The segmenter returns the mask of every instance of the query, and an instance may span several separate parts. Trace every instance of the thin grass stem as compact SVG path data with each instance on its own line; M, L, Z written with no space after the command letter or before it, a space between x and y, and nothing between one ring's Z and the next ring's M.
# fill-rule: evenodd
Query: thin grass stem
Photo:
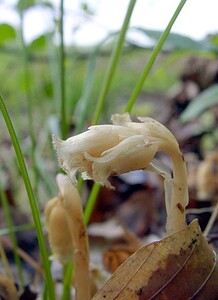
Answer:
M100 48L98 45L94 50L90 57L86 73L87 73L86 79L84 84L83 91L82 95L78 102L79 106L83 106L78 111L79 113L79 118L76 127L75 133L77 134L81 132L84 126L86 119L91 107L90 104L89 100L93 84L95 68L96 66L96 59Z
M89 223L90 217L91 215L96 202L97 197L100 190L100 185L96 183L94 183L94 184L91 191L90 195L85 208L84 215L84 221L86 225Z
M100 93L92 121L92 124L97 124L103 111L106 100L107 95L113 79L122 51L126 33L129 25L130 20L136 1L137 0L131 0L129 4L119 36L116 44L111 55L109 64ZM88 199L84 213L84 221L87 226L88 223L95 204L100 188L99 184L94 183L92 190Z
M14 281L13 275L11 271L9 263L4 249L2 243L0 239L0 255L4 269L5 272L8 277L13 281Z
M2 203L2 205L8 228L9 229L11 242L13 246L13 252L14 258L17 268L18 275L20 282L21 288L23 289L25 285L24 277L23 275L22 268L22 264L19 256L17 251L18 247L18 245L15 233L13 231L13 224L11 216L9 207L5 193L2 189L3 188L0 188L0 192Z
M63 27L64 23L64 0L61 0L60 5L60 25L59 29L60 41L60 53L59 57L60 69L60 77L61 101L61 127L62 139L65 139L67 134L67 128L66 109L66 104L65 85L65 59L64 40L64 31Z
M75 111L76 116L78 112L79 117L78 121L76 125L75 134L77 134L81 132L84 127L85 122L87 119L88 114L90 113L91 105L90 99L91 91L92 90L96 66L97 58L101 49L106 42L112 38L114 38L119 35L119 31L112 33L108 35L95 47L90 56L88 64L86 73L87 75L84 83L82 95L77 104L77 107Z
M24 22L23 11L20 11L21 31L21 40L23 57L25 86L26 86L27 111L28 113L28 125L31 144L31 150L30 148L31 155L31 159L32 161L34 178L33 187L35 193L38 194L38 170L35 155L35 148L36 142L34 132L33 123L34 125L33 118L33 105L32 96L30 90L30 81L31 75L29 65L29 55L27 47L24 38L24 31L23 33L24 27Z
M64 278L63 281L63 293L61 299L62 300L68 300L70 299L71 287L70 289L72 274L74 267L74 266L73 262L70 262L70 263L63 267Z
M48 290L46 282L45 283L43 289L42 295L42 299L45 300L47 300Z
M103 84L100 93L92 122L92 124L96 124L98 123L104 107L106 100L107 95L113 79L122 51L125 39L125 37L129 24L130 20L136 1L137 0L131 0L128 7L127 11L121 30L116 44L113 50L110 60L108 69L107 69Z
M32 187L27 170L23 155L21 150L20 145L10 118L3 100L0 95L0 108L9 132L13 145L16 155L25 186L29 201L31 209L37 235L42 260L45 273L45 280L47 284L48 290L49 299L54 300L55 298L54 287L50 267L46 246L45 239L44 240L43 230L40 218L40 214L36 200L33 191Z
M157 57L161 50L163 45L167 38L169 34L171 29L187 0L181 0L177 8L168 24L166 28L162 34L155 48L154 48L148 61L143 72L140 77L131 95L126 107L125 112L131 112L131 111L136 100L139 94L148 75Z

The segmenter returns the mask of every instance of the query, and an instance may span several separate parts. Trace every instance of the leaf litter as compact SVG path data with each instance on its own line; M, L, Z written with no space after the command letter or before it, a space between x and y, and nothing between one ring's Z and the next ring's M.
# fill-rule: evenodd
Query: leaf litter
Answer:
M126 262L122 264L102 288L98 291L92 300L109 299L118 299L122 300L127 299L192 299L205 299L209 297L209 299L215 299L218 294L218 286L215 284L218 277L218 270L215 258L215 254L201 233L198 222L194 221L184 229L157 242L144 246L134 253Z

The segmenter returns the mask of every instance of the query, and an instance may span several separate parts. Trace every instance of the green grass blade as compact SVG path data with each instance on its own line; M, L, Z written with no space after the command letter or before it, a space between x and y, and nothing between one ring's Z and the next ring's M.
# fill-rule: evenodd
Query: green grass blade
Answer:
M156 46L152 52L149 60L145 67L145 68L138 81L127 104L125 111L130 113L136 100L148 75L157 57L161 50L161 49L169 34L171 29L187 0L181 0L181 1L178 6L167 26L160 38Z
M63 286L63 293L61 299L62 300L70 300L71 288L72 273L74 268L74 266L73 262L70 262L68 265L64 266L63 271L64 275Z
M117 67L122 51L126 33L129 25L130 20L136 1L137 0L131 0L129 4L119 36L116 44L112 53L108 69L107 70L100 94L99 98L98 99L92 122L92 124L96 124L99 120L103 110L107 95L109 89ZM88 224L90 217L96 201L97 196L99 192L100 188L99 184L95 183L90 194L84 213L84 219L86 224Z
M114 32L109 34L95 47L90 56L88 63L87 71L86 74L87 74L86 79L84 83L82 95L78 102L77 103L76 108L74 112L75 116L79 116L78 121L76 125L76 129L75 134L79 133L83 130L87 117L92 109L93 104L92 103L90 97L93 86L94 79L95 75L97 61L97 57L98 57L103 46L107 41L118 36L119 32Z
M83 89L83 91L82 95L77 104L76 110L75 111L75 115L79 115L79 116L76 128L76 133L80 133L82 130L88 114L90 110L91 106L89 102L92 87L94 79L94 74L96 65L96 61L99 49L99 47L97 47L93 52L90 57L87 70L87 74Z
M107 69L103 84L100 93L92 122L94 124L98 123L99 120L106 100L107 94L111 85L118 64L122 51L126 33L128 28L130 19L136 2L136 0L131 0L128 7L127 11L117 42L113 51L111 57L108 69Z
M60 5L60 51L59 59L60 65L60 78L61 86L60 84L61 92L61 125L62 139L65 139L67 134L67 128L66 109L66 104L65 85L65 62L64 43L64 33L63 29L64 7L64 0L61 0Z
M94 183L94 184L91 191L90 195L85 208L84 215L84 221L86 225L88 224L89 220L95 204L100 188L100 185L96 183Z
M11 138L16 155L17 159L27 192L34 222L38 239L39 246L42 260L45 273L45 281L47 282L49 298L50 300L54 300L55 298L53 282L50 267L44 236L38 207L33 191L27 170L23 155L14 129L13 125L9 116L3 100L0 95L0 108L6 124Z

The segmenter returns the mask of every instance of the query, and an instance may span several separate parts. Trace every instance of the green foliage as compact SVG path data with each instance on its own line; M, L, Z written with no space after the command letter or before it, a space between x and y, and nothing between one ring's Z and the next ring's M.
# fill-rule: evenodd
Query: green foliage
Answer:
M36 1L34 0L19 0L17 4L17 9L21 12L23 12L29 8L35 5L36 5Z
M41 35L32 41L28 46L28 50L31 52L34 51L32 52L37 51L35 52L42 50L46 48L48 40L48 37L44 34L42 35Z
M10 25L5 23L1 23L3 24L0 24L0 48L6 41L10 40L14 40L16 37L16 30Z
M163 49L166 50L188 50L195 51L193 50L202 51L208 50L210 51L214 49L211 44L208 40L198 41L195 40L191 38L180 34L174 33L170 33L167 38L165 43L164 44ZM145 28L137 28L135 29L141 32L142 32L156 42L157 41L158 41L162 33L161 31L144 29Z
M216 34L212 35L208 38L208 39L210 43L216 47L217 50L218 42L218 35Z
M187 122L197 117L203 112L207 109L213 106L218 104L218 85L214 85L210 87L209 87L198 96L194 99L193 99L185 110L182 114L180 118L181 122Z

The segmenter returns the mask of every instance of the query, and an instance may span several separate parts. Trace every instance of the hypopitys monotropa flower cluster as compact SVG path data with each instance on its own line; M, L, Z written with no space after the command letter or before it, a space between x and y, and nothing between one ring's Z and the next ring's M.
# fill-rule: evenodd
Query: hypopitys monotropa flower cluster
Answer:
M53 139L54 145L58 155L60 165L67 173L74 185L76 182L76 174L79 171L84 179L91 179L109 188L113 188L107 178L112 175L119 175L130 171L141 170L155 171L162 175L165 179L167 220L167 229L168 233L172 233L185 227L185 208L188 201L187 190L186 167L183 156L179 149L178 143L170 131L160 123L151 118L138 118L139 122L132 122L128 113L120 115L116 114L112 116L112 125L97 125L89 127L87 131L63 141L54 136ZM173 165L173 175L166 171L162 164L155 162L154 157L158 151L162 151L166 153L171 157Z

